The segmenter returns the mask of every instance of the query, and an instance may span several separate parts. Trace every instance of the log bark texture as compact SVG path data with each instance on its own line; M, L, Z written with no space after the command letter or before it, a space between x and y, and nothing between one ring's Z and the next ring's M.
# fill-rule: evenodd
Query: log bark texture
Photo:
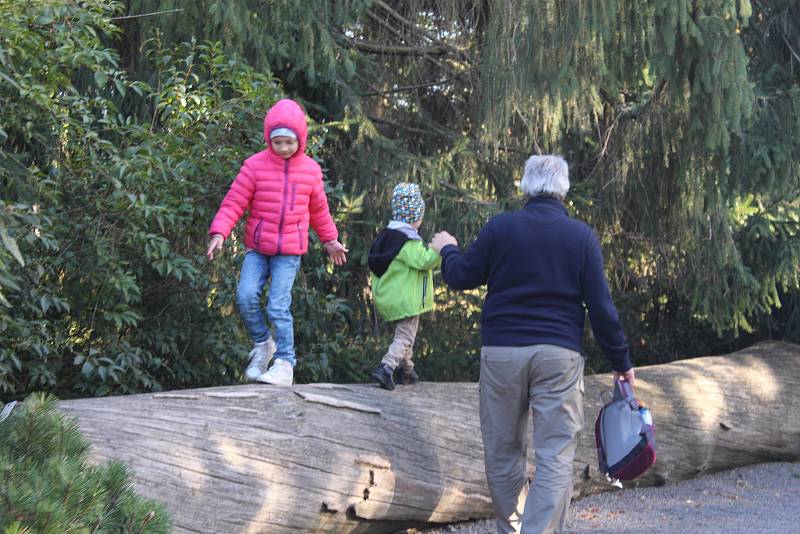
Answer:
M119 458L134 468L137 489L145 496L163 501L173 515L175 532L232 533L347 532L391 532L403 527L453 522L493 515L485 479L478 413L478 383L422 383L388 392L371 385L311 384L285 388L262 385L245 385L61 402L62 410L78 418L79 426L92 443L96 461ZM726 356L699 358L637 369L637 396L651 406L656 426L658 462L637 484L658 485L732 467L772 460L800 461L800 346L783 343L766 343ZM602 391L610 389L610 375L592 375L585 379L585 424L575 459L575 496L613 489L598 473L593 429Z

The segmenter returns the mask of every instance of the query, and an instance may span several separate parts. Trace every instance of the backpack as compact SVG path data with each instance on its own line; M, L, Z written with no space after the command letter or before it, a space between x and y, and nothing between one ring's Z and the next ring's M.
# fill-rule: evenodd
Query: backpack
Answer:
M636 399L628 382L615 380L613 398L602 407L595 423L595 435L598 455L599 469L614 486L621 487L620 480L629 481L640 476L656 462L655 429L650 411Z

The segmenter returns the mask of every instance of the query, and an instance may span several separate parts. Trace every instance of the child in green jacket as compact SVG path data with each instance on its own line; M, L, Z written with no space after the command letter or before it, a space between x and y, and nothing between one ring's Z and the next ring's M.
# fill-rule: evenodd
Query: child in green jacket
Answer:
M425 207L418 184L400 183L394 188L391 201L392 219L376 238L371 247L368 258L369 267L372 272L371 281L372 292L377 310L385 320L395 322L395 334L392 342L378 367L371 373L371 377L384 389L393 390L395 386L393 375L395 369L401 365L400 384L416 384L419 379L412 360L413 346L418 329L420 314L434 310L432 270L440 265L441 258L437 252L426 247L418 232L424 215Z

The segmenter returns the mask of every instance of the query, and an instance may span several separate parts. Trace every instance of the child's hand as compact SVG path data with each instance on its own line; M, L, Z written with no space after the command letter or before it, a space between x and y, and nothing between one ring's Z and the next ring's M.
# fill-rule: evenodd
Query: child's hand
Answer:
M214 234L211 239L208 246L207 252L207 256L210 260L214 260L214 250L221 250L224 241L224 237L220 234Z
M337 266L342 265L346 262L346 253L350 251L344 247L338 240L334 240L323 244L328 255L332 262Z

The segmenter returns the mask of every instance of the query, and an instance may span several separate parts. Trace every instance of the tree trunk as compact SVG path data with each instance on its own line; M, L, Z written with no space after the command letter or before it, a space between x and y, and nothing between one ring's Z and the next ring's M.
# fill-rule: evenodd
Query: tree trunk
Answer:
M473 383L422 383L388 392L371 385L307 384L288 389L258 384L61 402L62 409L78 418L80 427L92 443L96 460L122 459L134 469L137 488L143 495L163 501L174 516L175 532L378 532L431 523L456 522L493 515L486 485L478 413L478 385ZM637 369L637 396L651 406L656 426L658 462L638 483L651 486L693 477L701 473L770 460L800 460L800 347L786 343L767 343L728 356L700 358ZM598 473L592 425L601 405L600 391L610 389L610 375L596 375L585 378L585 429L581 435L575 463L577 496L612 489Z

